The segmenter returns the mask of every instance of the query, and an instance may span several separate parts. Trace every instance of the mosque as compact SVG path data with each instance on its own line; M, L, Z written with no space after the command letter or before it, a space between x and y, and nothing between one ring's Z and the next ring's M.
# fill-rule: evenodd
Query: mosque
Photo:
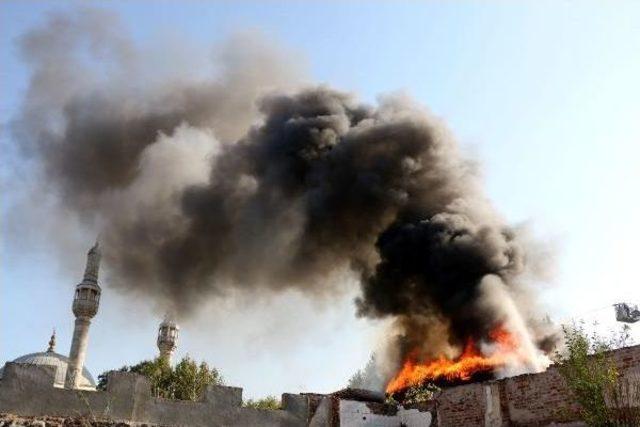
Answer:
M75 317L74 332L68 357L55 352L56 340L54 329L46 351L27 354L17 358L12 362L24 364L54 366L55 372L54 387L70 389L96 390L96 383L94 377L84 365L88 345L89 329L92 319L98 312L101 293L101 288L98 283L98 277L101 255L98 241L87 253L86 266L83 279L76 287L72 307L72 311ZM177 346L179 327L176 322L166 317L158 328L157 344L160 352L159 357L165 359L170 363ZM0 370L0 379L3 378L4 366Z

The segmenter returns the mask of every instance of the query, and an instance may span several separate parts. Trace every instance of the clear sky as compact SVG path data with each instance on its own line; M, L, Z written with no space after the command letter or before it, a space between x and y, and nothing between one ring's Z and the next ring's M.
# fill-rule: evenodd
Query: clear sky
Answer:
M640 303L640 285L637 263L640 228L640 2L506 1L241 2L113 1L95 4L116 12L138 43L149 43L158 37L183 37L205 48L239 31L257 31L295 53L312 80L353 92L369 102L385 92L405 91L445 120L467 151L480 159L487 192L503 215L512 223L528 223L538 238L554 250L556 273L539 291L550 315L559 321L583 317L613 327L612 303L625 300ZM189 354L219 367L230 384L242 386L249 397L300 391L330 391L341 387L352 372L366 362L376 336L374 326L354 317L351 297L317 308L297 295L286 295L267 301L229 301L207 306L197 318L183 325L178 355ZM28 352L44 350L52 327L58 328L58 351L67 354L72 330L71 295L83 269L84 253L55 253L46 245L7 238L6 219L20 188L4 165L2 169L2 225L0 261L0 363ZM105 288L100 311L92 327L87 365L94 374L156 355L155 338L158 315L148 306ZM7 123L17 112L28 81L28 70L16 53L15 38L45 20L47 12L72 8L74 3L53 2L1 1L0 6L0 128L3 162L16 160ZM61 260L78 259L75 275L59 268ZM56 238L74 240L90 237L63 230ZM640 343L640 324L632 325L636 341Z

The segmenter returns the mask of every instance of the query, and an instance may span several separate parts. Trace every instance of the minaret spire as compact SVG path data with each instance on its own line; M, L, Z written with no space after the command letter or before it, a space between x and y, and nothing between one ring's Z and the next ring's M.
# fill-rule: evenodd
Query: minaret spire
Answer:
M98 239L88 253L83 281L92 283L97 284L99 270L101 257L101 252Z
M72 310L76 318L74 330L69 357L69 361L65 381L65 388L74 389L80 385L81 373L83 368L88 342L88 334L91 320L98 311L101 289L98 283L98 277L101 254L97 239L96 242L87 254L87 258L85 270L82 282L76 286L75 294L72 306Z
M48 343L48 347L47 352L54 352L56 343L56 332L54 327L52 333L52 334Z

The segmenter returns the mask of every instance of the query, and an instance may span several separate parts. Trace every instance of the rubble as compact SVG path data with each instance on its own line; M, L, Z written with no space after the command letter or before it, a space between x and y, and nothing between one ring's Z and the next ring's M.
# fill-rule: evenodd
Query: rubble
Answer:
M6 413L0 413L0 427L90 427L161 427L160 425L129 423L118 421L101 420L91 419L82 416L74 417L38 416L18 416Z

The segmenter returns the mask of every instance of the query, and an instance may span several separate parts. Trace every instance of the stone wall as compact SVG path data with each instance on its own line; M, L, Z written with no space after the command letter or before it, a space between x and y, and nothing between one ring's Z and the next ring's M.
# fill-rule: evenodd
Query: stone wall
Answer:
M53 388L54 367L11 363L7 363L0 384L0 412L21 416L80 417L93 420L110 420L131 423L166 425L212 426L216 425L235 426L306 426L308 422L308 403L304 396L283 394L283 410L263 410L242 407L242 388L210 385L202 401L194 402L156 398L151 395L149 381L140 375L117 372L110 372L106 391L84 391Z
M282 394L283 410L261 410L242 407L242 388L210 385L201 401L195 402L163 399L152 397L148 380L136 374L116 372L110 373L106 391L81 391L53 388L55 367L7 363L0 384L0 412L25 417L63 417L81 419L114 421L128 424L210 426L311 426L315 427L362 426L377 426L392 427L407 426L478 427L570 425L579 427L578 409L556 368L552 367L542 373L517 376L501 380L470 384L446 389L432 402L419 408L396 407L383 403L384 396L360 390L346 390L329 395L311 394ZM623 375L640 377L640 345L614 351L613 356Z
M578 407L575 403L561 376L555 367L551 367L544 372L536 374L527 374L496 381L471 384L445 389L437 399L437 410L439 425L444 427L465 426L543 426L562 423L579 426ZM633 346L614 351L612 356L624 377L640 376L640 346Z
M242 407L242 388L219 386L209 386L202 401L185 401L156 398L151 395L149 382L145 377L132 373L110 372L106 391L71 390L54 387L54 367L7 362L0 385L0 412L10 416L34 420L29 425L38 425L45 418L58 421L48 424L76 426L81 421L81 425L94 425L103 427L136 425L173 426L253 426L268 427L275 426L292 427L313 425L317 427L360 426L397 427L429 427L432 423L432 408L406 408L383 404L384 394L350 390L330 395L310 394L282 394L282 410L264 410ZM352 394L357 394L362 400L354 400Z

